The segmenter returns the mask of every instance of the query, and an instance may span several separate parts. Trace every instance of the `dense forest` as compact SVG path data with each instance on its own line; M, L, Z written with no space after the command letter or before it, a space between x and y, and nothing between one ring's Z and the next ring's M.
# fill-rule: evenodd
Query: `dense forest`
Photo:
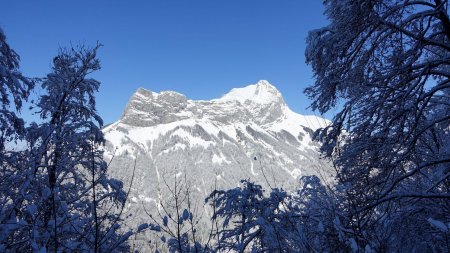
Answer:
M448 0L325 0L325 14L329 21L329 25L309 32L305 59L314 71L315 83L304 90L311 100L311 108L320 113L338 110L329 126L316 131L315 138L320 141L323 158L332 162L336 175L334 184L326 184L315 176L300 177L298 191L288 192L274 186L268 189L248 180L242 180L240 186L233 189L215 189L204 202L212 211L211 224L206 233L199 233L197 211L190 201L189 187L181 182L172 188L171 206L164 206L159 217L149 216L148 222L133 229L127 229L122 215L129 189L124 189L123 183L107 175L108 164L103 155L103 122L96 109L95 96L101 83L89 76L101 68L97 54L102 45L61 49L53 59L51 72L42 78L29 78L20 71L20 57L8 43L4 31L0 30L0 79L1 85L0 132L0 252L135 252L132 238L144 232L154 234L156 239L147 243L157 252L384 252L450 252L450 20L448 12ZM39 122L25 122L21 115L22 110L29 110L40 117ZM39 85L42 95L36 100L30 100L30 95Z

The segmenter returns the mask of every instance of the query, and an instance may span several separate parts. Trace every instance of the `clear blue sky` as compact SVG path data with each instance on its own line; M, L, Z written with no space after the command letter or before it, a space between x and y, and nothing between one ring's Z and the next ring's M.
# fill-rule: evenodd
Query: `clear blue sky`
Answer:
M191 99L210 99L219 97L232 88L254 83L260 79L267 79L280 90L289 106L295 111L303 114L312 112L305 110L309 103L302 92L305 87L313 82L311 68L305 64L304 54L307 31L327 25L323 12L322 0L214 0L104 1L6 1L1 4L0 25L6 34L9 44L21 55L21 70L26 76L43 77L50 71L51 61L60 47L81 44L94 45L98 41L105 45L98 52L103 67L94 77L101 81L102 86L97 96L97 106L106 123L113 122L119 118L129 98L139 86L153 91L174 90L184 94Z

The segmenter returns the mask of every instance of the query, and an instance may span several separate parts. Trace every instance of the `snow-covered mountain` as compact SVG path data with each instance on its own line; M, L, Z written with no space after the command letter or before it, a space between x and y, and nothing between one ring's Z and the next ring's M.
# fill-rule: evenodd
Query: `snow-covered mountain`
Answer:
M169 91L157 93L140 88L132 96L120 120L103 129L107 141L105 155L107 159L114 156L110 168L110 173L128 184L136 161L135 175L130 196L130 208L144 205L150 209L155 207L163 193L157 191L165 185L164 181L171 185L175 178L185 178L201 200L213 189L214 185L219 188L235 188L241 179L250 179L266 186L294 189L299 176L312 174L328 177L331 173L329 164L319 159L318 144L312 140L312 134L317 128L326 126L327 120L313 116L302 116L290 110L279 91L268 82L263 80L243 88L235 88L220 98L208 101L190 100L180 93ZM141 210L133 211L137 216L142 215Z

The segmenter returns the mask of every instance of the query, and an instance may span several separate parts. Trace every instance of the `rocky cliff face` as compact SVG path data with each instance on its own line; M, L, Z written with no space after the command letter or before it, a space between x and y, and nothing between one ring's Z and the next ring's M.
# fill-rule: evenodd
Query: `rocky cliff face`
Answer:
M157 210L159 201L169 199L166 184L171 186L176 178L186 180L191 188L191 192L200 203L215 188L231 188L236 186L241 179L250 179L268 187L282 187L286 189L295 189L298 176L315 174L324 177L331 177L331 170L329 164L319 158L318 144L312 140L312 132L326 124L326 120L313 116L302 116L291 111L276 88L266 81L260 81L256 84L232 90L221 98L208 101L196 101L187 99L184 95L171 91L157 93L139 88L131 98L120 120L103 129L107 142L105 155L107 159L113 158L110 169L112 175L124 181L125 185L129 184L135 161L135 175L129 198L128 211L133 212L135 220L148 221L148 217L142 209Z
M212 122L216 121L223 124L246 123L268 124L288 115L283 115L288 109L281 95L277 89L266 81L261 81L256 84L241 88L237 88L232 90L221 98L208 101L196 101L188 100L184 95L171 91L165 91L158 94L141 88L136 92L130 100L120 121L121 123L136 127L148 127L160 124L165 124L186 119L206 119Z

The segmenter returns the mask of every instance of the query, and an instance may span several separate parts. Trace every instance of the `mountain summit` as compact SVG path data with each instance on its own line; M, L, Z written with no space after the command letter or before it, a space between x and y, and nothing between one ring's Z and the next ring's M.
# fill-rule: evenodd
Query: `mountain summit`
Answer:
M310 120L292 112L285 103L281 93L272 85L268 81L262 80L254 84L241 88L235 88L220 98L208 101L200 100L189 100L182 94L172 91L165 91L157 93L140 88L133 95L129 101L120 121L120 122L131 126L146 127L169 123L187 119L208 120L218 122L223 124L244 123L268 124L285 119L291 119L291 121L298 121L296 125L303 125L314 130L318 128L317 120L313 116L309 116ZM321 118L319 123L324 122Z
M111 174L128 184L135 163L135 175L130 194L130 212L134 213L137 220L145 221L146 215L141 206L149 210L155 209L167 196L168 190L163 191L164 185L172 185L176 178L186 178L197 200L202 204L204 199L215 187L229 189L236 186L241 179L249 179L267 187L283 187L288 190L295 188L299 176L313 174L328 177L332 173L329 164L319 158L318 143L313 141L312 134L317 128L326 126L327 121L318 117L300 115L290 110L279 91L267 81L261 81L242 88L235 88L220 98L207 101L203 100L189 100L182 94L172 91L165 91L157 93L140 88L132 95L121 118L116 122L103 129L106 139L105 158L113 158L110 167Z
M265 80L261 80L255 84L247 86L243 88L234 88L228 93L223 96L216 101L237 101L243 104L249 103L262 104L268 104L275 103L285 105L283 98L281 94L275 87Z

